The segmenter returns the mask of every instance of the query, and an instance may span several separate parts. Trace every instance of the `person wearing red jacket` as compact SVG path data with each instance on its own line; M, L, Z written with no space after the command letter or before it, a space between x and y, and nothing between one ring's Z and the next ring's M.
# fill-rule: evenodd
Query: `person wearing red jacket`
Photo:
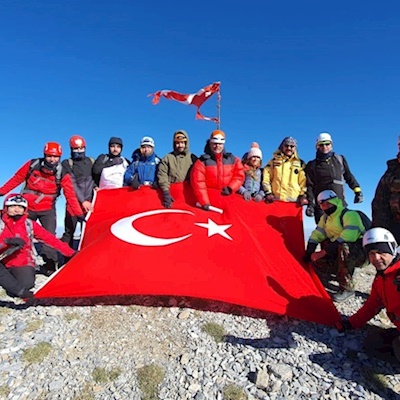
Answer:
M363 245L368 254L370 263L374 265L377 272L373 282L370 295L362 307L353 315L348 319L344 319L338 324L337 328L341 331L360 328L376 315L384 308L390 321L397 327L385 329L381 332L374 332L368 335L365 341L364 346L367 353L374 357L390 361L400 362L400 267L400 256L397 252L397 243L392 233L384 228L378 227L374 227L367 231L363 237Z
M44 157L27 161L4 185L0 187L0 196L5 195L22 183L26 183L21 193L23 193L28 202L28 217L34 221L39 220L42 226L53 235L55 234L57 221L56 214L56 201L62 188L66 199L66 205L68 212L72 215L77 216L80 221L84 219L83 212L75 192L71 175L61 168L60 159L62 152L61 146L58 143L52 142L47 142L44 147ZM43 271L55 271L58 260L58 256L56 251L48 246L44 245L42 249L42 254L43 258L46 263L43 267Z
M32 239L34 238L41 242L46 244L59 251L66 256L70 257L74 255L75 251L66 244L55 237L35 221L31 221L32 233L28 232L26 221L28 217L28 200L19 194L9 194L4 201L2 220L2 229L0 235L0 284L10 295L25 298L31 298L34 294L29 290L34 287L35 281L35 266L32 249L33 244Z
M225 152L225 133L220 130L216 130L211 133L210 139L207 142L204 150L205 152L195 163L191 172L191 184L197 200L204 210L209 210L210 204L208 193L208 188L212 188L221 190L221 195L228 196L240 189L244 181L244 168L242 163L239 158L235 156L231 153Z

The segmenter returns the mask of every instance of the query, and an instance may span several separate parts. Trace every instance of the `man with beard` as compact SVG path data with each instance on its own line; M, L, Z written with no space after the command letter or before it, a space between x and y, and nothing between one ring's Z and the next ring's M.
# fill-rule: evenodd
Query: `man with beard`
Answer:
M191 172L191 184L198 202L205 211L210 209L210 202L208 192L208 188L219 189L222 196L229 196L239 190L244 181L244 168L242 162L234 155L225 151L225 133L220 130L216 130L211 133L204 150L206 152L196 161Z
M123 147L122 139L118 137L111 137L108 144L109 150L108 154L102 154L98 156L93 166L93 177L96 184L100 189L108 189L121 188L123 185L124 174L129 164L128 160L124 157L121 154Z

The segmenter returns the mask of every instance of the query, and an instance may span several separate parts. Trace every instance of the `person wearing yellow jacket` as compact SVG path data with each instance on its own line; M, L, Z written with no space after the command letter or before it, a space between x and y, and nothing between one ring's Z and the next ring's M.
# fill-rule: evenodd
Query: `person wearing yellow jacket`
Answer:
M354 283L352 278L355 268L363 265L366 261L366 254L362 245L362 237L366 230L361 219L360 214L356 211L345 209L343 202L333 190L324 190L318 195L317 200L319 205L324 213L321 217L316 227L309 238L305 255L303 261L309 263L311 260L316 268L324 268L328 270L335 270L339 286L339 291L332 296L334 301L338 302L342 302L354 295ZM322 250L318 252L315 251L317 247L321 243Z
M280 144L278 149L273 153L273 157L266 165L263 172L263 189L265 192L265 201L270 204L275 200L279 200L287 202L298 202L302 205L307 205L306 192L306 184L305 165L304 161L300 159L297 153L297 141L292 137L285 137Z

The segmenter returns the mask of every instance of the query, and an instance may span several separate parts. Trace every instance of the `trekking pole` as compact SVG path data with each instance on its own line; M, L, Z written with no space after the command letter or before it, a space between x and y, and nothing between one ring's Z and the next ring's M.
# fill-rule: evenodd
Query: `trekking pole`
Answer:
M0 254L0 261L9 256L18 250L21 249L21 246L12 246L4 251L4 252Z

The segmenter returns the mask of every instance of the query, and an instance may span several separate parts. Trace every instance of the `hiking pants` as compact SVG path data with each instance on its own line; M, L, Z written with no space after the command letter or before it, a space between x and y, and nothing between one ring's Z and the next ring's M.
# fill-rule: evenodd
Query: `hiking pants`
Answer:
M34 287L35 279L35 270L32 266L16 267L6 268L4 264L0 263L0 285L5 289L7 293L12 295L17 296L21 295L24 289L30 289Z
M353 243L343 243L338 246L338 250L335 257L325 258L325 257L318 260L315 264L316 268L326 269L329 272L335 272L339 285L339 289L345 291L354 289L353 275L356 267L361 267L366 263L367 259L366 254L362 246L362 240L360 239ZM322 243L322 249L324 246Z
M44 228L52 234L55 235L57 222L56 217L56 209L54 208L49 210L36 212L29 211L28 215L30 219L35 221L39 220L43 228ZM44 244L42 246L41 254L46 262L50 260L57 264L58 261L58 255L56 250Z
M67 210L66 212L64 222L64 226L65 228L64 233L61 239L64 242L68 243L71 248L75 248L74 245L74 233L76 229L78 223L78 219L76 216L72 216Z

